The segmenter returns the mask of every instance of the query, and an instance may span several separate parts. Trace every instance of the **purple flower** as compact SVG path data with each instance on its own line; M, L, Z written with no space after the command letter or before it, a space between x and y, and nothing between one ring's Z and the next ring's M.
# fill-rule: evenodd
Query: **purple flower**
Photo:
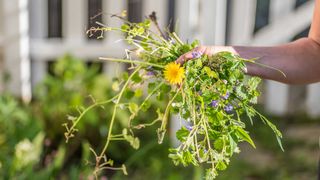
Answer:
M156 74L153 73L155 72L149 71L147 73L148 76L152 76Z
M198 51L193 51L192 53L192 57L193 59L198 58L200 58L202 56L202 52Z
M219 102L216 100L212 100L214 101L211 101L210 105L213 107L217 107Z
M230 94L228 91L222 98L225 100L227 100L229 98Z
M233 106L230 104L229 104L225 106L224 109L226 112L229 112L233 110Z
M187 130L191 131L193 128L191 125L187 125L185 126Z
M199 92L198 90L198 94L201 96L203 94L201 90Z

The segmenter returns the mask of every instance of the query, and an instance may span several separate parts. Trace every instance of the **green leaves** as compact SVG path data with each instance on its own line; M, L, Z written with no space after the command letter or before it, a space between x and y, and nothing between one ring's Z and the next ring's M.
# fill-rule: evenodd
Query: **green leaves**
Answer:
M170 113L177 113L189 123L193 125L192 128L183 126L176 133L176 137L181 143L176 149L170 149L170 155L175 165L181 164L185 166L192 164L197 166L201 163L206 163L212 165L206 171L206 179L214 179L218 174L218 170L225 170L231 157L235 152L239 152L238 147L239 142L246 141L255 148L255 145L249 134L245 129L246 125L243 121L243 115L247 115L252 125L254 116L258 115L264 123L273 130L282 149L281 140L282 135L275 125L255 110L252 104L256 104L259 94L258 87L261 80L255 77L246 77L243 71L248 61L230 52L222 52L211 55L202 55L187 62L183 66L186 73L182 83L178 85L169 85L163 76L163 67L169 63L174 61L181 55L194 49L200 44L197 39L190 44L183 43L175 33L168 33L168 37L163 37L149 30L151 21L148 19L139 23L132 23L128 22L116 29L127 34L125 41L139 49L135 52L140 59L138 63L144 65L138 68L131 66L137 73L129 75L125 72L121 78L113 83L112 89L122 95L121 105L128 108L131 115L129 119L129 129L132 120L141 110L146 111L150 106L150 101L161 102L167 104L163 114L160 107L156 112L158 116L157 120L135 126L136 130L152 125L161 120L161 127L157 129L158 143L162 143L166 132ZM122 134L124 138L135 149L139 148L139 139L133 135L133 129L128 132L125 128ZM128 81L122 88L120 84L124 81ZM139 106L139 98L145 98ZM120 98L116 105L120 107ZM156 21L154 16L152 22ZM161 31L160 27L156 28Z
M247 141L252 147L256 148L255 144L254 143L248 133L241 128L240 127L236 129L236 133L239 137L245 141Z
M178 140L182 142L186 141L188 134L189 136L190 131L188 131L184 126L176 132L176 136Z
M139 108L137 104L135 103L129 103L129 110L132 114L136 114L138 112L138 108Z
M204 67L202 71L206 73L210 78L214 78L218 79L218 75L208 67Z
M123 129L123 132L122 133L125 140L130 143L130 144L134 149L138 149L140 146L140 140L136 137L134 137L128 134L127 129Z

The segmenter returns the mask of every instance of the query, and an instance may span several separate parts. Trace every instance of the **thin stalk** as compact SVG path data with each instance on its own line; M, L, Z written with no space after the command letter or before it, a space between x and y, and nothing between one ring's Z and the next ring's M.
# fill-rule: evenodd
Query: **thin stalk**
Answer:
M192 104L193 110L193 122L195 126L196 124L196 107L195 103L195 99L194 95L192 99L193 101L193 106ZM197 132L194 137L195 141L195 144L194 144L196 148L197 155L199 160L202 159L200 157L199 150L197 144L198 144L197 141L198 136L197 138Z
M169 102L166 108L163 121L162 122L160 129L163 130L167 127L166 126L168 119L169 110L171 105L181 90L180 88L175 94L171 100Z
M181 41L181 40L174 31L172 34L175 40L181 45L185 44Z
M109 144L110 140L110 139L112 136L112 132L113 126L115 119L116 114L118 106L118 104L119 104L123 94L129 83L132 78L141 68L142 67L137 67L135 71L131 74L126 82L122 88L121 92L120 92L117 100L114 107L112 117L110 122L109 129L107 137L107 141L97 160L97 165L98 165L101 158L105 153Z
M208 133L209 135L206 122L203 121L203 118L201 118L202 123L203 123L206 136L208 147L208 149L211 149L210 141L209 137ZM214 163L213 158L211 154L212 153L209 153L211 161L212 167L213 169L214 167Z
M242 59L242 61L243 61L259 65L260 66L268 68L279 72L280 73L286 78L286 74L282 71L274 67L264 64L256 62L252 60Z
M164 69L162 68L165 68L165 66L157 64L146 62L141 61L137 60L129 60L125 59L111 58L99 57L99 60L111 61L116 62L131 63L143 65L156 67Z
M156 122L161 121L161 119L157 119L153 121L154 122L143 124L139 124L133 127L133 128L138 129L139 129L150 126L154 125Z
M67 140L66 140L68 143L68 139L70 138L68 138L72 133L76 126L85 114L92 109L97 106L103 105L111 102L116 98L119 96L117 95L112 98L108 100L100 102L95 103L90 106L83 111L80 115L75 121L68 131L66 135Z

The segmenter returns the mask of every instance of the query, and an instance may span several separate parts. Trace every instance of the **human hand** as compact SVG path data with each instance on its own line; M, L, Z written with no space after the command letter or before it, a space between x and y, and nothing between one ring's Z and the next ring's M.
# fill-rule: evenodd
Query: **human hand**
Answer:
M226 46L199 46L193 49L193 50L186 53L180 56L176 61L176 63L183 64L187 61L193 59L200 57L203 55L207 55L209 56L219 52L225 51L229 51L230 52L235 53L235 51L232 47Z

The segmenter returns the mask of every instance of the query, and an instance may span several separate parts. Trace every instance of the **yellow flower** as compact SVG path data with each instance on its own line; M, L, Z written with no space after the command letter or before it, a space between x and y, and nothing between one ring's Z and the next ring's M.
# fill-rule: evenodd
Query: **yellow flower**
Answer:
M182 66L181 68L180 66L181 65L174 62L171 62L165 66L164 75L165 79L171 84L180 84L185 76L185 72Z

